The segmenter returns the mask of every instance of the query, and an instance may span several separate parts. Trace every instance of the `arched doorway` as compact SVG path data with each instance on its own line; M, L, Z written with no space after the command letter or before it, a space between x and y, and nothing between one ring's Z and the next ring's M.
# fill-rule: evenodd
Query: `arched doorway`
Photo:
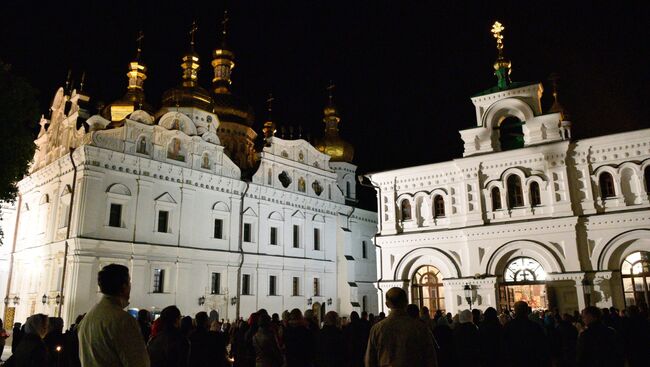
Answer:
M503 283L499 287L499 301L501 309L513 309L515 302L524 301L533 309L548 309L548 301L546 291L546 273L539 262L529 257L518 257L511 260L506 267L503 276Z
M621 274L623 285L625 304L626 306L644 304L650 304L650 253L639 251L628 255L624 260L621 266Z
M435 266L425 265L417 269L414 275L411 283L412 297L412 302L420 307L427 307L432 315L438 310L445 312L444 286L443 286L440 272Z

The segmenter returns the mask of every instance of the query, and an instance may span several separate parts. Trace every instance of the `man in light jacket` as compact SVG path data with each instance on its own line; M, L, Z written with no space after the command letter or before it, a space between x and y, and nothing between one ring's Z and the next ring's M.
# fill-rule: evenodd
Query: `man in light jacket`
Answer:
M418 319L411 318L405 310L408 302L406 293L403 289L394 287L388 290L386 294L386 304L391 311L389 316L372 327L366 352L365 367L381 367L385 366L400 367L437 367L437 360L432 333L428 327Z
M147 351L137 321L123 309L128 306L131 287L129 272L126 266L115 264L110 264L101 269L98 275L98 284L103 295L101 300L89 311L81 322L78 329L79 341L79 353L82 366L87 367L122 366L127 367L149 367L150 363Z

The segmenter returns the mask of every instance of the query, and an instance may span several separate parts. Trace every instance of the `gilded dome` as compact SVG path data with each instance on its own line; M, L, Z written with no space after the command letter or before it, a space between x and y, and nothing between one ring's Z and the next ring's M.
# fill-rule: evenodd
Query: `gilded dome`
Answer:
M340 123L340 118L336 106L332 103L330 98L330 102L324 109L324 116L323 121L325 124L325 136L317 141L315 147L321 152L327 154L331 157L330 161L335 162L346 162L351 163L354 156L354 148L352 144L346 141L339 136L338 124Z
M218 117L220 121L231 122L236 123L250 127L254 122L254 114L251 106L236 96L230 93L215 93L213 96L214 105L213 110Z
M179 86L168 90L163 94L162 101L163 107L193 107L212 112L213 110L213 100L209 92L197 84L190 86L186 86L184 83Z

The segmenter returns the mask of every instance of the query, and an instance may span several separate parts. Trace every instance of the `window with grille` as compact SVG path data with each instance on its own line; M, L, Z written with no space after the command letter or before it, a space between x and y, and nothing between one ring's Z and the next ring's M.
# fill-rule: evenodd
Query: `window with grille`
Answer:
M293 277L292 280L292 295L295 296L299 296L300 294L299 285L300 287L299 278L300 277Z
M164 291L165 270L163 269L154 269L153 274L153 288L152 292L155 293L163 293Z

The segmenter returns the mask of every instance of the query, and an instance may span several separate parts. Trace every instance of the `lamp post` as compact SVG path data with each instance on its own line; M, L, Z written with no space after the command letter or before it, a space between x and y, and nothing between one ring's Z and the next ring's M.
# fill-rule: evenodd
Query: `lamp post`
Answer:
M312 297L308 298L307 303L308 306L311 306L313 302L312 298L310 298Z
M48 301L48 296L45 294L44 293L41 299L43 305L45 305Z
M330 306L332 305L332 298L328 298L327 301L327 305Z
M471 311L472 308L473 298L473 291L472 286L467 283L464 286L463 291L464 289L464 295L467 302Z
M20 299L21 298L17 295L13 297L13 302L14 306L15 306L19 305Z
M203 306L204 305L206 300L205 296L200 296L198 299L198 304L199 306Z
M231 305L235 305L237 302L237 297L235 296L231 298L230 303Z

